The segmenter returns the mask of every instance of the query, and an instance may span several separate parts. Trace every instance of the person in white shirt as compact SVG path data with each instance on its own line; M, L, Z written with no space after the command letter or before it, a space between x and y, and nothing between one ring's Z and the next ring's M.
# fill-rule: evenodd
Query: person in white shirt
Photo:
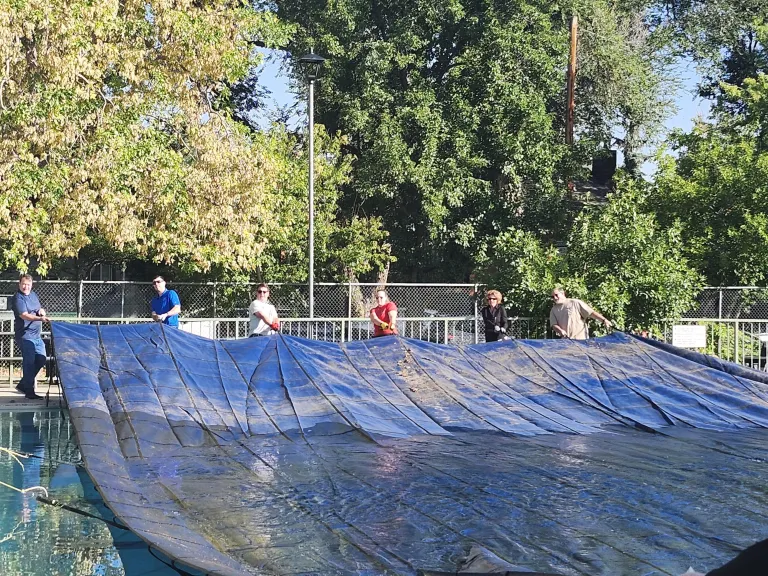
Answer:
M601 314L583 301L575 298L567 298L562 288L558 287L552 291L551 296L554 303L550 313L550 323L553 333L562 338L580 340L586 340L589 336L587 323L588 319L593 318L603 323L606 329L612 328L612 323Z
M249 306L249 337L262 336L267 336L278 331L280 327L278 315L274 306L268 302L269 294L269 289L267 285L263 283L257 286L255 298Z

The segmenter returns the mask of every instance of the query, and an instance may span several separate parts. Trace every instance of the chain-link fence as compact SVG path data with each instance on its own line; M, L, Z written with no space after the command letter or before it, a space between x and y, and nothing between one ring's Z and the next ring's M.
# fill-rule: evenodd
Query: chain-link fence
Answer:
M696 304L688 313L684 314L684 318L749 319L755 319L768 318L768 288L756 287L724 287L720 288L710 287L705 289L697 296Z
M60 317L139 318L149 316L149 303L154 295L153 287L146 282L56 281L35 282L34 288L47 312ZM395 284L386 285L391 300L397 304L401 315L412 317L454 317L474 315L482 304L484 286L469 284ZM212 282L208 283L169 283L168 287L177 291L182 303L182 316L192 318L245 317L257 284ZM714 288L704 288L696 300L696 305L683 316L687 318L742 319L768 318L768 288L752 287L736 287ZM364 317L375 304L375 290L380 286L372 283L317 283L315 287L314 313L317 318ZM307 284L270 284L270 300L283 318L304 318L309 314L309 300ZM17 281L0 281L0 296L15 294Z
M149 304L155 293L150 283L86 281L39 281L34 284L34 289L48 313L59 317L140 318L149 316ZM388 284L387 289L391 300L397 304L401 315L416 317L451 317L475 315L481 288L471 284ZM212 282L208 283L169 283L167 287L178 292L182 305L182 317L197 318L245 317L257 284ZM350 283L343 284L321 283L315 285L314 304L315 318L365 317L370 309L375 306L375 290L380 286L376 284ZM281 318L302 318L309 316L309 297L307 284L270 284L270 298ZM17 290L17 281L0 281L0 295L12 296Z

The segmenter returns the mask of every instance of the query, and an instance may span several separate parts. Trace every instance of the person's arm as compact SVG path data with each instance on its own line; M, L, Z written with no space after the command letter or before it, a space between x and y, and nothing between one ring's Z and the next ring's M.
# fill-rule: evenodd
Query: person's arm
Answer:
M167 312L162 314L156 315L156 319L161 322L167 318L173 316L179 315L181 310L180 301L179 297L175 291L171 291L169 295L170 300L175 305ZM154 312L152 316L155 316Z
M390 329L397 335L397 327L396 323L397 317L397 309L395 308L388 311L389 325Z
M489 306L484 306L481 310L481 316L483 323L483 330L486 332L490 332L494 331L494 321Z
M23 310L17 299L14 299L13 306L14 310L20 319L27 321L41 321L45 319L45 310L41 308L36 311L29 311L24 305Z
M41 321L45 318L44 314L34 313L28 312L24 312L19 314L20 318L26 321Z
M255 310L253 315L263 320L265 323L270 324L272 323L272 319L271 314L260 309L256 309L258 310Z
M611 321L606 318L596 310L593 310L589 317L597 320L603 323L606 329L610 329L612 325Z
M277 316L275 311L274 318L268 306L262 305L257 301L257 303L254 307L253 315L263 320L267 324L271 325L277 321Z
M500 308L500 327L502 333L506 333L507 329L508 319L505 309L502 304L499 304Z
M374 325L375 326L380 326L385 323L377 317L375 313L375 309L371 309L369 316L371 321Z
M277 311L273 305L268 306L269 312L271 316L272 322L270 322L270 327L276 331L280 329L280 324Z
M586 303L581 300L577 300L579 307L579 311L583 319L587 320L591 318L595 319L601 322L605 327L607 329L611 327L612 323L596 310Z
M176 304L172 309L167 312L158 316L162 320L164 320L169 317L179 315L181 310L180 304Z

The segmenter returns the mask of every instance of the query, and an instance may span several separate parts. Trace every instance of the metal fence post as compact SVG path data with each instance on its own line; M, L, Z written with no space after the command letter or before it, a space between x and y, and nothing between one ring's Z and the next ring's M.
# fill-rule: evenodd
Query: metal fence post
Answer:
M82 315L83 299L83 280L80 280L79 283L78 297L77 308L77 316L79 319Z
M9 388L13 389L13 383L14 361L9 359L9 378L8 376L9 384ZM15 338L12 337L9 350L9 357L14 357ZM10 331L15 334L15 316L11 318L11 327Z
M350 318L352 317L352 283L348 281L348 312L347 317Z
M213 299L212 297L213 305L213 316L215 319L218 315L217 314L217 283L218 282L214 281L213 286Z
M722 313L723 293L721 288L718 292L719 297L718 300L718 319L722 319Z
M739 353L738 349L739 341L739 321L738 318L735 322L734 341L735 354L734 355L734 363L739 363Z
M475 320L474 325L474 343L477 344L479 343L479 329L478 306L478 302L477 298L478 294L479 286L477 283L474 286L474 314Z

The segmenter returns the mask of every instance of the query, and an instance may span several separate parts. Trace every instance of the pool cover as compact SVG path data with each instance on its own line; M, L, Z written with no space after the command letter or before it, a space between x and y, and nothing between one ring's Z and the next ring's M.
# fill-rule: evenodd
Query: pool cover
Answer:
M66 398L87 470L112 512L145 541L184 564L210 574L392 574L503 570L538 571L568 575L681 574L691 565L703 572L723 563L750 544L768 536L768 497L765 450L768 433L768 381L765 374L619 333L586 341L510 341L457 348L395 337L337 344L280 335L240 340L210 340L155 324L100 326L53 323L55 351Z

